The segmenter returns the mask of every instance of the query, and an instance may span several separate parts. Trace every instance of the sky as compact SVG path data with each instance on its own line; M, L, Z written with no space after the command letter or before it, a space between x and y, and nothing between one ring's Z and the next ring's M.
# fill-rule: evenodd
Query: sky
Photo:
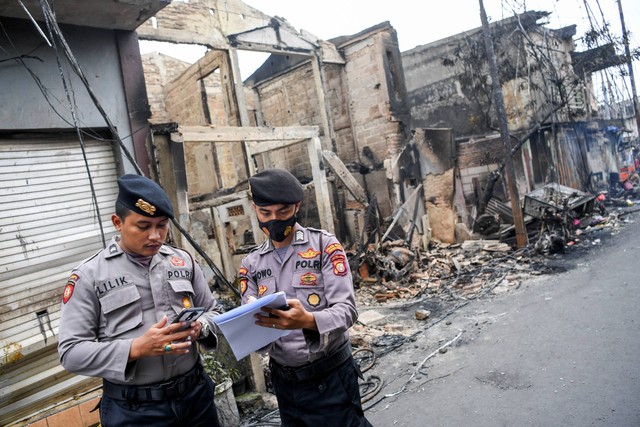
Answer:
M328 39L336 36L353 34L384 21L389 21L398 33L401 52L419 45L428 43L474 28L481 26L478 0L397 0L390 1L374 0L325 0L321 2L315 2L295 0L245 0L245 3L271 16L277 15L284 18L296 28L306 30L323 39ZM490 21L495 21L511 16L516 12L522 12L525 5L527 10L542 10L552 12L550 23L551 29L574 24L588 29L589 24L585 8L585 0L485 0L484 5ZM616 0L598 0L606 19L618 28L620 22ZM622 0L627 26L633 23L637 25L640 14L640 3L636 0ZM600 16L596 0L587 0L588 4L599 20Z
M303 29L322 39L329 39L337 36L350 35L388 20L397 32L400 50L404 51L481 26L479 0L325 0L321 1L297 0L243 0L246 4L268 15L285 18L297 30ZM613 36L622 36L617 0L484 0L484 5L490 22L509 17L524 10L551 11L548 28L559 28L573 24L577 25L577 38L590 28L586 4L591 12L591 18L596 25L602 26L603 19L608 22ZM623 8L625 23L630 35L631 48L640 47L640 0L621 0ZM239 61L244 79L267 58L266 54L239 51ZM173 52L157 49L183 60L194 62L202 55L203 50L182 48ZM636 80L640 79L640 64L634 64ZM142 52L151 51L154 47L144 47Z

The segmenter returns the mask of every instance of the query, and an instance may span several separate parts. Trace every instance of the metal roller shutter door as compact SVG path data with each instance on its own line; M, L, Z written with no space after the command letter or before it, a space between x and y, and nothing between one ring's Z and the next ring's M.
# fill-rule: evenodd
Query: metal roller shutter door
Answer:
M77 139L55 137L50 139L26 140L0 140L0 425L4 425L58 401L66 399L87 379L66 373L59 364L56 350L62 290L73 267L103 247L102 236L80 145ZM112 144L88 139L85 146L106 240L115 232L110 220L117 194L117 164Z

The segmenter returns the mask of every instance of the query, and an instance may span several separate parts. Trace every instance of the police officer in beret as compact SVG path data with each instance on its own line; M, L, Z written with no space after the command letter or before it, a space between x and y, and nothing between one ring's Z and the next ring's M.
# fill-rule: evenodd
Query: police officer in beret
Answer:
M250 191L259 225L269 239L245 257L238 275L244 304L281 290L286 294L288 307L281 309L265 308L263 315L256 315L256 324L265 327L291 330L290 334L279 339L261 350L269 353L271 377L278 403L282 426L369 426L362 409L358 378L361 374L351 354L348 330L357 319L354 291L346 254L336 237L326 231L301 226L296 219L304 194L300 183L289 171L270 168L249 178Z
M174 213L169 197L159 185L150 179L136 175L125 175L118 179L119 190L112 222L119 235L115 236L104 249L84 261L74 269L64 289L60 322L58 351L63 368L77 374L103 378L103 394L100 406L101 426L219 426L214 402L214 383L203 371L196 343L209 352L217 347L217 337L210 331L213 327L212 318L217 314L216 305L200 267L187 252L164 244ZM171 323L184 308L205 307L205 314L194 322Z

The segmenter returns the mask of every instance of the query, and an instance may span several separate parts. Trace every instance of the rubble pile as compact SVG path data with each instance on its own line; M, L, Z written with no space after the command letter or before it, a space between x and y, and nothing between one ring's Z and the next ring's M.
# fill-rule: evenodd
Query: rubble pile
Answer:
M629 201L624 208L613 206L609 198L605 199L554 184L553 191L546 190L527 195L529 204L525 204L529 242L527 247L515 251L504 229L513 230L513 225L505 224L503 230L492 234L493 239L467 240L457 245L431 241L427 250L412 247L403 239L369 244L351 264L359 307L364 309L371 308L410 305L419 300L434 299L450 302L471 300L482 296L489 292L498 293L516 288L528 277L545 273L549 270L546 264L552 254L564 254L599 244L602 233L615 234L628 218L626 214L635 211L633 207L637 202Z
M471 240L458 244L433 243L428 252L409 249L404 241L398 240L380 245L377 249L371 246L364 255L354 279L360 304L368 305L395 300L405 300L425 296L435 296L448 300L458 300L472 298L482 292L499 286L516 287L524 276L537 274L531 263L526 250L515 251L508 245L495 240Z

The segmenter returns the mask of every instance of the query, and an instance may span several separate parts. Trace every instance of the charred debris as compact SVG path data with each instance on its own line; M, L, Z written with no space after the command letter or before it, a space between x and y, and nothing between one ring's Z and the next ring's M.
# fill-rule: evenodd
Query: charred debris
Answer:
M612 234L627 221L627 214L639 210L635 207L640 199L640 178L636 172L622 184L612 179L612 186L588 193L553 183L524 195L523 211L528 237L528 246L518 249L515 245L514 229L509 207L495 198L490 201L485 213L476 220L473 232L461 243L450 244L431 239L426 246L412 244L412 224L402 228L391 218L386 232L382 234L378 216L369 214L366 229L355 250L350 253L350 264L360 303L367 305L433 297L451 301L474 299L496 290L515 288L527 277L553 272L554 268L549 265L548 260L599 244L603 235Z

